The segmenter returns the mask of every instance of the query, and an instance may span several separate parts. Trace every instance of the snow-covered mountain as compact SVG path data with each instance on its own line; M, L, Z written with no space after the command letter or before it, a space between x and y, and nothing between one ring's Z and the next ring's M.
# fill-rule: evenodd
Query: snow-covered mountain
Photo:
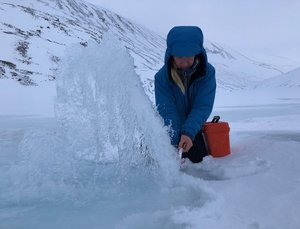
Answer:
M90 40L101 42L103 34L109 30L119 38L134 59L135 69L142 81L147 94L151 97L153 92L153 76L163 63L165 47L165 41L162 37L138 24L122 17L108 10L80 0L30 0L26 1L18 0L0 1L0 78L10 78L16 80L25 85L36 85L42 82L55 79L55 72L67 46L73 43L79 43L83 46L88 46ZM271 77L288 71L295 67L286 60L277 65L255 61L229 48L211 41L206 40L205 45L210 61L217 69L218 86L229 90L248 87L257 81Z
M89 40L101 41L103 33L110 30L118 36L124 43L134 57L142 63L140 67L150 69L154 66L158 65L162 60L161 54L163 51L163 39L154 33L121 17L107 10L99 8L79 0L51 0L47 1L37 0L22 1L18 0L0 2L1 42L1 76L15 79L26 85L35 84L45 80L51 80L55 79L55 70L63 54L65 47L73 43L79 43L84 46L87 46Z
M278 88L282 87L295 88L299 88L300 90L300 68L297 68L293 70L284 74L278 76L272 77L261 82L257 83L256 88L265 88L274 87Z

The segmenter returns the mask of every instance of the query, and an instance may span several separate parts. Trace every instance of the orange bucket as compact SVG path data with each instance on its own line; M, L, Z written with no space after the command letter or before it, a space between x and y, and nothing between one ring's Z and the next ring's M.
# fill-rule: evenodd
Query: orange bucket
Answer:
M220 117L219 116L215 116L212 121L213 122L207 122L203 125L202 130L204 134L208 150L210 155L214 157L223 157L230 154L230 147L229 132L230 130L229 126L227 122L219 122Z

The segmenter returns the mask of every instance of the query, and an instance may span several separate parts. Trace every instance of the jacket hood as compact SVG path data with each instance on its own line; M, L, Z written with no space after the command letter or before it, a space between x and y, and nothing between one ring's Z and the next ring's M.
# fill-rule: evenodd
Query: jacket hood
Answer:
M167 64L171 56L195 56L199 54L203 53L206 60L206 53L203 46L203 34L200 28L196 26L176 26L171 29L168 34L167 39L167 49L165 55L165 64Z

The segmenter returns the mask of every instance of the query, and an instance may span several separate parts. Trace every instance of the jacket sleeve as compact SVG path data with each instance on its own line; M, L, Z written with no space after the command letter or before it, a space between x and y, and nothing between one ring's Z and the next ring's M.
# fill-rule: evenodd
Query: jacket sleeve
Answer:
M210 115L212 111L215 97L216 87L215 70L213 66L209 65L208 67L208 71L207 75L196 83L193 94L194 96L194 103L188 116L182 128L182 134L189 136L193 140L198 132L199 132L202 126L206 121Z
M168 82L166 82L166 78L165 78L159 73L158 72L155 76L155 98L157 109L164 121L164 125L166 126L170 126L171 128L169 133L171 140L171 144L176 146L179 142L180 134L180 127L178 114L177 109L175 102L175 98L173 94L172 89Z

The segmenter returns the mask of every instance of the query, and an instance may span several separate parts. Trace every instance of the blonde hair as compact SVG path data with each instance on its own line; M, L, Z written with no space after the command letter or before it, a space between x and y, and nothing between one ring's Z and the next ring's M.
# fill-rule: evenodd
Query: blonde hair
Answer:
M176 70L176 67L174 61L172 61L171 68L171 76L173 80L181 90L184 95L185 92L185 88L181 79L179 75Z

